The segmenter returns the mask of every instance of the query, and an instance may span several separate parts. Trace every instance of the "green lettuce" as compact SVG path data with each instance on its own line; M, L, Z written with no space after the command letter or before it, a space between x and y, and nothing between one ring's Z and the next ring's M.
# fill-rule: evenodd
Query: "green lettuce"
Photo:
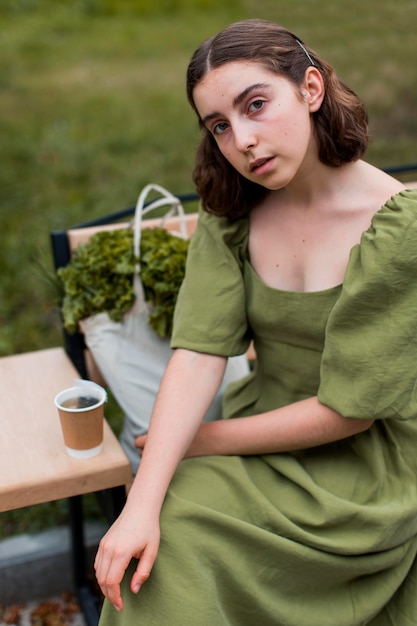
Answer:
M60 304L64 326L69 333L77 332L79 321L94 314L106 312L113 321L120 322L133 305L135 298L133 283L134 272L137 260L133 252L133 230L123 228L109 231L101 231L93 235L87 243L79 245L68 265L57 270L57 274L62 290L62 300ZM140 276L144 289L146 300L152 304L148 321L160 337L169 337L172 332L173 315L179 289L184 277L186 260L189 242L171 234L162 228L144 228L141 233L140 260Z

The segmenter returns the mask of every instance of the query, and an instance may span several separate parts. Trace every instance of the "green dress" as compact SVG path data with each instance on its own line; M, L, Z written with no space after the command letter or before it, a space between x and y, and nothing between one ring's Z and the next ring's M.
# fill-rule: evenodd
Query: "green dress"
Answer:
M177 305L173 346L224 355L244 353L253 337L259 361L249 377L229 387L224 402L225 419L266 411L314 395L346 417L377 420L369 430L342 441L298 452L254 456L206 457L183 461L175 474L163 508L161 548L150 578L136 597L129 590L130 570L122 583L125 608L120 614L105 602L100 626L410 626L417 623L417 192L409 190L392 197L375 215L372 224L352 251L343 285L322 291L309 293L280 291L264 285L250 266L247 249L248 225L246 218L234 223L202 213L190 249L186 276Z

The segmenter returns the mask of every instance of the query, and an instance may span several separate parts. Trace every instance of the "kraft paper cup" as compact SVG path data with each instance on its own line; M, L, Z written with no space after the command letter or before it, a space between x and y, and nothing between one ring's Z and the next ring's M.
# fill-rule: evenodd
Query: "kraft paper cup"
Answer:
M107 399L106 391L99 385L90 381L76 380L73 387L63 390L55 396L55 405L58 410L66 451L72 458L88 458L96 456L101 452L103 445L104 405Z

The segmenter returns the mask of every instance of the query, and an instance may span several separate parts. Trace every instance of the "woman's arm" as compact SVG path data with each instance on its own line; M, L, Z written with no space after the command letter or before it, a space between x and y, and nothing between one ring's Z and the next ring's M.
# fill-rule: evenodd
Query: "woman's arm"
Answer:
M131 588L135 593L148 577L156 557L159 545L159 514L171 479L179 462L184 456L221 383L226 365L226 358L179 349L174 352L162 381L152 416L146 448L137 475L129 492L126 504L121 514L100 543L95 563L97 580L104 594L119 611L124 607L120 592L120 583L127 567L132 558L140 559L137 569L131 580Z
M249 417L231 419L201 424L187 452L186 457L210 455L252 455L284 452L310 448L346 438L366 430L373 424L373 420L353 419L346 418L318 401L317 397L312 397L272 411Z

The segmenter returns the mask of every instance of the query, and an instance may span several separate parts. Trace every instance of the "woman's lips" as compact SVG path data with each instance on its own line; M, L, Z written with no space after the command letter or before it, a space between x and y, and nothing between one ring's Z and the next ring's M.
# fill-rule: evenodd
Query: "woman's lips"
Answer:
M261 174L264 173L269 170L272 164L274 157L264 157L266 158L261 158L257 159L250 164L250 169L251 173Z

